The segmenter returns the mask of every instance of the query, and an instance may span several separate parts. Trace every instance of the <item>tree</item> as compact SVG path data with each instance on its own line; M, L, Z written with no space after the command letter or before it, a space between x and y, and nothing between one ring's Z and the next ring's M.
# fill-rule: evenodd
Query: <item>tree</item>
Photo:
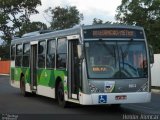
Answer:
M21 36L26 33L31 32L42 30L46 30L47 29L47 25L41 22L30 22L22 24L21 30L15 34L17 34L17 36L20 35Z
M75 6L72 6L65 8L59 6L57 7L56 7L52 9L51 7L46 10L45 9L45 13L51 13L52 19L50 24L52 29L57 30L63 29L70 28L80 23L80 22L83 18L83 15L79 13L79 12Z
M103 24L103 21L100 19L94 18L93 21L92 25L93 24L94 25L99 24Z
M135 25L144 27L147 37L149 43L153 46L155 54L160 52L160 16L160 0L122 0L122 1L121 5L117 7L117 11L116 18L119 22L126 24Z
M94 18L93 21L92 25L103 24L114 25L119 24L123 24L118 22L113 22L109 21L103 22L103 20L96 18Z
M36 14L39 12L36 9L37 6L42 4L40 0L0 0L0 32L1 30L3 34L2 39L3 39L9 44L12 37L17 31L21 31L22 25L30 22L30 18L29 20L31 14Z
M5 44L6 45L0 45L0 56L1 60L8 60L10 57L10 46Z

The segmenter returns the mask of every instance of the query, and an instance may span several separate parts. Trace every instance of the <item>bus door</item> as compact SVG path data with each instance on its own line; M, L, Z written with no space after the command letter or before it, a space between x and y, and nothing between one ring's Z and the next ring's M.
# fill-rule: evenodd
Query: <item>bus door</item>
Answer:
M72 99L77 99L78 101L79 97L78 99L79 94L80 78L80 70L78 57L77 48L78 43L78 39L71 39L73 40L68 40L68 82L69 98Z
M37 76L37 67L36 69L37 65L37 48L38 42L37 41L35 42L31 42L31 51L30 66L30 73L31 77L30 75L31 80L30 78L31 82L30 80L31 87L31 91L35 92L37 89L37 78L36 80Z

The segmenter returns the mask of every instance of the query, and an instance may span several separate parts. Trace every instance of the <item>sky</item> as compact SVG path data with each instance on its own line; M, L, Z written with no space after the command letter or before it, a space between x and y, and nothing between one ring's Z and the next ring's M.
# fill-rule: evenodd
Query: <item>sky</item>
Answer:
M116 8L121 4L121 0L41 0L42 6L38 6L37 9L39 12L39 14L31 16L31 20L36 21L40 21L46 23L48 25L49 25L50 17L44 13L44 9L45 10L49 7L55 8L53 7L57 6L65 7L68 6L76 6L80 13L82 13L84 17L84 20L79 24L83 24L87 25L92 24L94 18L97 18L103 20L104 22L107 21L115 21Z
M59 6L63 7L72 6L76 6L76 7L79 11L79 12L83 14L84 19L83 20L80 24L83 24L88 25L92 24L94 18L97 18L103 20L104 22L107 21L115 21L116 8L121 4L121 0L41 0L42 5L37 7L37 9L39 12L39 14L33 15L30 16L31 21L39 21L44 23L48 25L46 26L49 26L50 19L51 20L49 16L44 13L44 9L45 10L50 7L55 8L53 7ZM4 41L0 40L0 44Z

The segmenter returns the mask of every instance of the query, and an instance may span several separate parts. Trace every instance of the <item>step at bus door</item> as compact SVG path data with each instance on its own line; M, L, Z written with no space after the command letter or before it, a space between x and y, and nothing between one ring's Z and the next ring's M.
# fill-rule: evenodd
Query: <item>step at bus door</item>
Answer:
M30 61L31 59L30 64L30 68L31 82L30 80L31 84L31 91L36 92L37 88L37 46L38 42L34 42L32 43L31 41L31 56Z
M69 40L68 43L68 82L69 98L74 99L79 99L79 85L80 77L79 72L80 74L79 65L78 55L77 51L78 39L73 39L75 40Z

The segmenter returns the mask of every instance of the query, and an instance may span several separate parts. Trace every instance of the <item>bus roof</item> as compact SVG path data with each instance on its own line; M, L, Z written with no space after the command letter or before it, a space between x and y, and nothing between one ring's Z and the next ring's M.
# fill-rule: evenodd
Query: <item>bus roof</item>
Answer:
M97 29L100 28L98 29L103 28L125 28L136 29L143 30L143 27L137 26L126 25L118 24L99 24L97 25L89 25L83 26L83 29L95 29L95 28Z
M109 28L123 28L136 29L143 30L143 27L136 26L122 25L114 24L116 25L106 24L101 24L99 25L89 25L77 26L72 28L61 30L59 30L47 33L41 34L41 33L29 36L25 36L20 38L13 39L11 42L11 44L16 44L21 43L25 42L24 43L32 41L39 41L41 40L54 38L59 37L64 37L66 36L79 34L80 36L81 30L92 29Z

